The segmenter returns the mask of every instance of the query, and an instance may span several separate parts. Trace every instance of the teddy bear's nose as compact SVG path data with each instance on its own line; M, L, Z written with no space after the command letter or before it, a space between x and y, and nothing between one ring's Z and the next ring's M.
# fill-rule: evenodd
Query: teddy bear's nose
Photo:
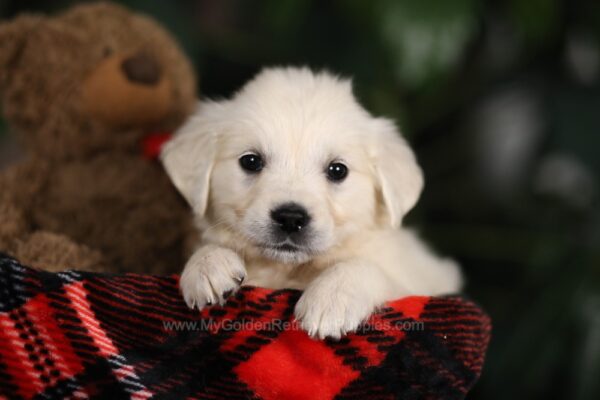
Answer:
M140 84L149 85L155 85L160 80L161 74L161 69L158 63L151 55L144 53L138 53L125 59L121 65L122 69L129 81Z

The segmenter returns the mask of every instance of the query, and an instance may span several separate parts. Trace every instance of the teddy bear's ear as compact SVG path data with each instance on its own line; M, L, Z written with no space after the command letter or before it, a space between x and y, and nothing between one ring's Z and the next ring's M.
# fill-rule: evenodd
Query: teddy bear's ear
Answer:
M10 21L0 23L0 83L3 83L8 77L11 69L17 61L20 53L24 46L28 35L40 22L42 17L34 15L22 15Z

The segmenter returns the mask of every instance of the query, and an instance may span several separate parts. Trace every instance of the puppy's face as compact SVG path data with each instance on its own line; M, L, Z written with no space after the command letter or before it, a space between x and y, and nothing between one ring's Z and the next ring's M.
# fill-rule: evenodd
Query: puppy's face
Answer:
M389 121L373 118L356 103L349 83L324 74L316 75L305 69L278 69L264 71L231 101L201 104L198 112L163 151L163 161L175 184L189 201L197 214L205 218L212 229L224 229L235 235L238 248L253 247L270 259L291 264L303 263L344 243L348 236L383 225L398 226L404 214L414 205L421 190L422 176L412 154Z
M230 227L237 230L251 244L259 248L267 257L283 262L300 263L308 260L314 255L324 252L357 229L367 229L374 224L376 207L376 193L367 155L361 147L360 136L353 126L338 115L317 109L313 110L315 119L303 120L306 110L301 107L288 107L281 103L267 113L261 115L255 109L252 113L254 120L239 123L221 138L219 155L214 165L210 185L210 211L215 222L223 221ZM277 120L276 115L286 116L284 120Z

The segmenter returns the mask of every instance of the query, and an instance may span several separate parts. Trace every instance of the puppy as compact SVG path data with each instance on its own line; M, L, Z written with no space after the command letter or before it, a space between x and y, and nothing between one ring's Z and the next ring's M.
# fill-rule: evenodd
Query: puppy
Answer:
M305 68L276 68L264 70L230 100L201 103L195 114L165 147L161 158L173 182L193 208L202 237L202 244L187 262L179 283L187 305L199 308L224 302L242 283L271 288L295 288L305 290L295 308L296 319L311 336L337 338L357 328L375 309L386 301L409 295L439 295L459 291L461 284L460 271L452 261L439 258L427 249L414 234L400 227L403 216L415 205L423 187L423 177L414 155L391 120L372 117L354 98L350 82L323 72L316 74Z

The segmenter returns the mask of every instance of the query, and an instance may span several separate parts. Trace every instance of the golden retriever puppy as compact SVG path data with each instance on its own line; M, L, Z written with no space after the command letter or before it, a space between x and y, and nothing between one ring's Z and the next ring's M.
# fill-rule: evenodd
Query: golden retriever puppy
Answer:
M350 82L324 72L315 73L305 68L274 68L264 70L230 100L203 103L162 152L162 161L173 182L193 207L202 236L202 243L187 263L181 277L180 286L187 305L200 308L225 301L242 283L271 288L296 288L305 290L295 308L296 319L311 336L337 338L355 329L379 306L386 301L409 295L439 295L459 291L462 278L454 262L439 258L426 248L414 234L400 227L403 216L415 205L422 189L423 177L414 155L391 121L371 116L354 98Z

